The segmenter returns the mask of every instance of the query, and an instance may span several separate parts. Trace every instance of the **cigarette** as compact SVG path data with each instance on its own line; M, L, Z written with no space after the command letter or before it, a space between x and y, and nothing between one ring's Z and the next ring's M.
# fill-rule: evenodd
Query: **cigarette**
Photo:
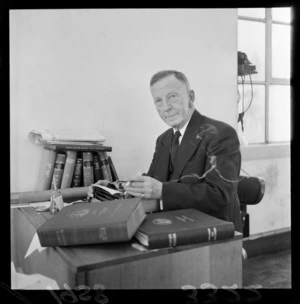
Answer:
M124 187L128 187L130 185L130 181L129 181L125 183Z

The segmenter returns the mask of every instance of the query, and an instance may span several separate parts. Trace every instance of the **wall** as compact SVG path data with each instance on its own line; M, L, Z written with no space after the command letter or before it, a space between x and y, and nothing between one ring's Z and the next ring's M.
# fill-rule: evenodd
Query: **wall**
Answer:
M157 136L167 128L160 119L155 109L149 90L149 82L152 75L160 69L177 69L186 73L196 94L195 105L202 113L227 122L235 127L237 114L236 103L236 42L236 9L212 9L132 10L105 9L101 10L18 10L10 11L10 90L11 192L35 190L42 148L29 142L27 136L32 129L43 128L97 128L106 138L106 144L113 147L112 158L121 178L141 172L147 171L151 161Z
M289 229L291 226L291 212L290 169L290 161L289 150L285 155L278 157L259 158L254 156L248 158L246 153L242 153L244 159L242 167L245 172L241 174L262 177L265 181L265 194L262 200L258 205L248 206L247 210L250 215L250 235L261 233L266 233L278 230Z

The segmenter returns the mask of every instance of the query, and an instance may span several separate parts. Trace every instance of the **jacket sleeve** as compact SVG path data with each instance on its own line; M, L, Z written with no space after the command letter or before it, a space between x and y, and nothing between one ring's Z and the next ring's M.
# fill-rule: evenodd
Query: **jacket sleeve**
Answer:
M167 210L189 208L194 208L219 218L235 222L234 215L237 211L237 184L239 177L241 162L241 155L239 145L239 141L235 130L229 126L218 129L218 133L212 136L204 143L206 150L206 159L195 157L194 166L194 172L201 172L199 168L204 166L198 162L205 162L205 172L200 176L180 179L178 182L164 182L162 190L163 209Z
M144 175L152 177L154 176L154 170L155 162L155 158L157 146L159 139L159 137L156 141L155 151L153 155L153 158L148 171L147 174L142 174Z

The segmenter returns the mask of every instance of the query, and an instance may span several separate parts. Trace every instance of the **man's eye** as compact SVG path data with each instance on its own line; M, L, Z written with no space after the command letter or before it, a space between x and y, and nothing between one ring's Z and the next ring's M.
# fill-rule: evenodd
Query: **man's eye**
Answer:
M169 99L175 99L176 98L176 94L171 94L170 96L169 94Z
M161 105L162 101L160 100L156 100L155 103L157 106Z

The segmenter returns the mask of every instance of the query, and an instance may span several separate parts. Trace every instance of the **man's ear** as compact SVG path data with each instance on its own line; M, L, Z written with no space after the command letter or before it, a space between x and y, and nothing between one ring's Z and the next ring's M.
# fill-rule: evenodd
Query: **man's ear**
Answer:
M190 102L189 100L190 103L189 104L191 108L195 99L195 94L193 90L190 90L189 92Z

